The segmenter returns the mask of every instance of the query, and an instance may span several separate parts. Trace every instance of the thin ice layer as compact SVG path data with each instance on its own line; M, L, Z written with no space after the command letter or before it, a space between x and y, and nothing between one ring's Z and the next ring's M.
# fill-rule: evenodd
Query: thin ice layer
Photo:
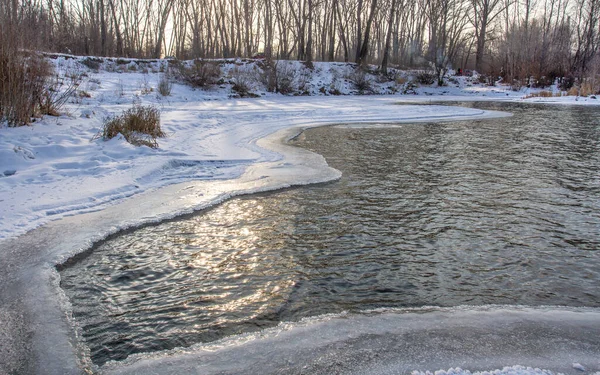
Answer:
M120 364L107 365L103 372L107 374L144 374L151 371L162 374L198 373L207 374L283 374L409 374L414 371L424 372L445 369L462 368L457 374L466 374L463 370L474 371L498 370L491 373L523 375L540 374L539 369L567 374L581 373L572 364L577 363L591 372L600 370L600 309L588 309L508 307L499 306L471 307L427 308L410 310L385 310L359 315L343 315L319 317L295 323L282 323L278 327L258 333L229 338L213 344L195 346L187 350L173 351L167 356L159 355L135 356ZM512 367L502 373L506 365L517 364L523 367ZM445 374L455 374L452 369Z

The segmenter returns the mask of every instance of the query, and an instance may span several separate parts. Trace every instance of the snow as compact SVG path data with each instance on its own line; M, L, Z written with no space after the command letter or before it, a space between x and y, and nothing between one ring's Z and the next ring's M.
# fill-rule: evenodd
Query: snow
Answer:
M571 368L572 359L576 359L597 369L598 340L595 336L598 331L598 309L572 309L556 307L490 306L461 306L450 308L429 307L408 309L382 309L361 314L334 314L305 319L298 322L285 322L274 328L244 335L234 336L209 344L199 344L189 348L172 350L166 353L134 355L121 362L111 362L103 367L104 374L143 374L151 371L162 374L191 373L216 374L257 373L390 375L394 374L469 375L541 375L578 373Z
M516 365L517 366L508 366L503 368L490 371L477 371L473 372L459 368L451 368L447 370L439 370L434 372L428 371L413 371L410 375L552 375L553 372L546 370Z
M158 221L208 207L236 195L338 179L341 173L329 167L321 156L284 143L305 128L324 125L383 126L405 122L481 119L509 114L458 107L418 104L435 100L459 101L482 100L597 105L599 101L589 98L524 98L527 92L514 92L498 87L477 86L460 76L457 87L416 87L417 95L389 95L403 87L391 87L389 82L373 82L373 92L382 95L352 96L355 90L347 78L353 71L347 64L315 63L315 74L302 76L305 68L298 62L289 63L305 81L306 91L313 96L286 96L268 93L257 83L251 89L261 97L254 99L232 99L231 84L226 82L206 92L175 83L172 95L163 99L154 92L164 60L147 63L148 74L132 70L135 60L120 65L106 60L98 72L85 68L79 60L62 56L53 61L58 71L81 71L88 75L81 87L91 96L73 98L60 118L46 117L29 126L17 128L0 127L0 321L10 323L0 325L0 373L79 373L82 368L93 369L69 319L69 303L59 286L59 277L54 266L89 248L91 244L123 229ZM352 362L353 354L383 355L392 365L395 352L383 350L390 339L404 337L397 326L417 319L420 332L439 321L461 321L477 316L486 328L515 316L524 323L540 318L540 311L483 313L469 309L429 313L380 312L375 315L322 317L299 323L288 323L255 336L235 337L215 345L145 356L101 370L107 373L147 373L150 368L159 373L219 373L237 364L239 373L245 364L258 370L263 365L296 368L301 358L291 355L297 352L312 354L312 369L326 369L320 373L338 373L318 358L336 359L335 343L352 348L352 339L365 340L359 351L342 351L350 363L356 363L356 374L374 362ZM133 147L120 136L106 142L96 137L105 117L119 113L135 104L151 104L160 108L162 128L169 136L158 140L159 148ZM585 329L564 326L565 332L594 332L600 313L596 310L577 311L551 309L543 311L553 328L548 331L561 333L561 321L580 322ZM542 347L552 360L547 367L569 373L575 360L596 372L598 364L591 362L589 348L574 346L575 357L556 354L556 347ZM462 363L474 363L480 371L515 364L522 358L513 353L488 364L467 356ZM455 367L451 351L423 371ZM254 63L233 60L222 67L225 76L236 67L254 71ZM367 351L369 333L379 337L381 354ZM370 368L366 373L394 373L396 366ZM321 95L334 85L344 96ZM424 350L431 346L425 335L416 347ZM273 360L272 344L280 346L278 361ZM530 370L513 367L510 373L531 374ZM505 327L499 324L494 334L501 335ZM293 364L278 362L282 358L292 358ZM397 105L401 101L416 105Z
M230 89L217 89L210 91L193 90L183 85L175 85L172 97L160 98L153 91L145 95L149 87L156 87L161 73L112 73L101 71L91 74L83 85L91 96L68 104L65 115L58 118L47 117L27 127L0 129L0 239L18 235L55 219L101 209L135 195L175 183L193 180L233 179L239 177L249 165L280 160L279 154L256 146L257 140L278 130L294 127L304 127L336 123L426 121L499 115L476 110L452 107L415 107L394 105L399 99L393 96L292 97L270 94L258 99L229 99ZM159 140L159 149L129 145L120 135L107 142L95 137L101 129L103 119L129 108L133 103L152 104L161 108L162 126L168 137ZM56 63L58 71L74 71L83 67L75 61L59 59ZM327 79L316 75L316 85Z
M579 363L573 363L572 366L574 369L584 372L586 371L585 367Z

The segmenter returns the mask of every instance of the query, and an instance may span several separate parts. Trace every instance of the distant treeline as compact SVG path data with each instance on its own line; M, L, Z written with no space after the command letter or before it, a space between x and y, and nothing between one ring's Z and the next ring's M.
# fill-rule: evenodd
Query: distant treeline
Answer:
M259 54L271 59L296 59L306 61L350 61L379 65L384 73L390 64L403 68L430 67L440 76L449 68L475 69L492 77L502 76L506 81L518 84L542 83L564 76L566 84L597 78L600 62L600 0L9 0L0 0L0 31L3 45L9 34L23 48L86 55L155 58L167 55L181 59L202 58L252 57Z

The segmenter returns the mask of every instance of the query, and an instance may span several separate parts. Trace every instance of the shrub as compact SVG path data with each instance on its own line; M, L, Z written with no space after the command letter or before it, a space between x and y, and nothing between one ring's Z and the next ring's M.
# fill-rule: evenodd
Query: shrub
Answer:
M59 111L66 103L70 97L77 96L77 91L83 80L83 76L80 72L68 70L51 75L51 80L48 80L46 88L40 102L40 108L41 114L44 114L57 116Z
M159 81L157 91L158 89L159 94L165 97L171 95L172 86L172 82L170 81L169 76L168 74L161 74Z
M580 84L572 86L567 92L568 97L569 96L582 96L586 97L594 94L595 92L592 83L588 82L584 82Z
M416 92L417 84L411 80L404 85L404 88L402 92L404 94L411 94L415 95L418 93Z
M268 92L277 92L277 63L270 60L265 60L258 62L257 65L262 71L259 77L260 81L264 84L265 87Z
M513 79L511 86L511 90L514 91L520 91L522 87L522 83L520 79Z
M528 98L539 97L545 98L558 97L562 96L560 92L555 94L553 92L545 90L542 90L538 92L531 93L524 98Z
M81 63L90 69L96 71L98 71L100 67L102 60L98 58L94 58L88 57L80 61Z
M429 85L433 84L436 80L436 75L432 73L423 71L418 73L415 78L418 83L421 84L425 85Z
M540 76L535 82L534 86L537 88L545 88L550 86L553 84L553 80L549 77L545 76Z
M363 94L367 92L372 92L371 82L368 77L364 70L359 68L348 77L356 89L358 90L359 94Z
M157 138L166 136L160 126L160 112L158 108L151 106L135 106L125 111L121 115L105 119L102 131L94 138L101 138L105 140L111 139L120 134L130 143L136 146L144 145L153 148L158 148Z
M216 84L221 73L220 67L216 63L203 61L204 60L194 60L193 64L189 67L182 63L177 63L173 64L180 79L191 86L199 88L205 88Z
M18 126L29 124L32 118L41 115L43 111L41 107L46 97L47 91L47 81L51 71L49 64L39 55L24 56L21 52L0 46L0 119L6 120L10 126Z
M587 96L595 94L595 91L591 82L586 82L588 81L584 82L580 85L580 96Z
M403 85L407 83L409 81L407 77L403 76L402 74L396 73L394 77L395 82L399 85Z
M244 68L236 67L231 71L232 81L232 90L238 94L241 98L248 97L259 97L250 91L251 84L253 80L252 73Z
M567 95L570 96L578 96L579 94L579 88L575 86L573 86L567 91Z
M574 76L570 75L570 76L563 77L559 80L559 84L558 86L561 91L568 91L574 86L575 80Z
M147 95L153 92L154 90L154 88L150 85L147 74L142 74L142 78L140 86L140 91L141 95Z
M311 85L310 84L312 76L311 72L307 69L303 69L297 76L297 90L302 94L309 94L310 92Z
M275 66L276 78L275 76L276 84L276 91L282 94L291 94L294 90L294 81L296 76L296 72L294 68L291 64L284 63L284 64L279 63Z

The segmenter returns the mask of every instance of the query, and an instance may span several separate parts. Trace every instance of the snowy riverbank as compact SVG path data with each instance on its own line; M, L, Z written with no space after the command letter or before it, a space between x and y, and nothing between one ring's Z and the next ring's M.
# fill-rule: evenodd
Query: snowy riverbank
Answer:
M401 101L415 103L436 101L477 100L499 100L588 104L600 104L598 100L572 97L523 99L525 92L515 92L503 87L491 87L475 84L469 77L458 77L455 84L445 87L419 87L414 90L420 95L298 97L268 93L256 83L251 89L261 97L253 99L228 99L232 95L231 84L217 85L207 90L194 90L181 84L174 84L172 96L162 97L156 93L162 61L150 63L143 74L138 67L133 73L134 61L120 66L106 60L99 72L89 69L78 60L61 58L52 61L60 72L84 72L86 76L80 89L87 94L71 100L60 117L46 117L24 128L0 128L0 239L18 235L60 217L98 210L140 193L178 182L200 180L219 180L239 177L246 167L255 163L278 160L281 156L256 146L256 140L281 129L297 126L350 122L374 122L423 121L470 116L482 116L481 111L446 107L399 107L392 104ZM134 103L156 105L161 111L163 128L169 136L159 140L160 148L135 147L118 138L107 142L93 137L101 130L103 120L128 108ZM341 94L356 94L348 77L353 69L350 65L337 63L316 63L315 70L306 80L311 95L321 95L318 87L338 80ZM378 82L371 76L373 92L389 93L390 82ZM224 76L238 65L228 64L221 70ZM297 70L307 69L297 62L291 62Z

